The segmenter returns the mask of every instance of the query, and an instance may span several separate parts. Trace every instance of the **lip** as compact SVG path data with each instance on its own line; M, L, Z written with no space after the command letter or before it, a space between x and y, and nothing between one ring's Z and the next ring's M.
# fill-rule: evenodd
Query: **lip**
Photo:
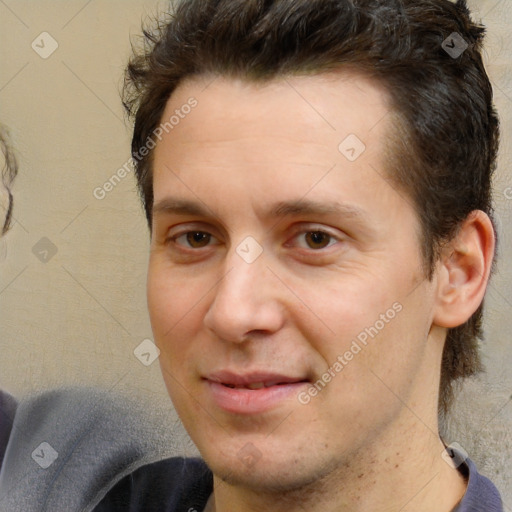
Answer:
M259 414L277 407L284 401L297 395L303 387L308 386L309 382L306 378L289 376L277 373L255 371L243 374L238 374L234 372L225 370L209 374L205 379L211 399L217 406L227 412L235 414ZM265 387L253 390L241 387L234 388L229 386L246 386L255 383L263 383Z

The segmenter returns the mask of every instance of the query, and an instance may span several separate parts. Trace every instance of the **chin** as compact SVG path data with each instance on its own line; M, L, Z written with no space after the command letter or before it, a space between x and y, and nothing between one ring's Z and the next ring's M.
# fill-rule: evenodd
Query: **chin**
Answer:
M229 485L253 490L258 493L271 494L289 494L298 491L302 492L309 487L317 487L320 481L336 470L337 465L334 460L326 461L313 461L309 459L300 459L296 456L279 456L269 450L268 454L262 454L258 460L244 461L235 453L230 455L215 453L201 454L216 477L220 479ZM295 453L291 449L289 453Z

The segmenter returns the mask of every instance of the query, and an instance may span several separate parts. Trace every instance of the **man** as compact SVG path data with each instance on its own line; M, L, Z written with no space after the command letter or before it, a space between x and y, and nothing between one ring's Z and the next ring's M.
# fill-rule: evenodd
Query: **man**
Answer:
M498 147L498 122L492 103L492 90L480 57L484 29L472 22L465 1L431 0L267 0L184 0L156 32L146 31L145 52L135 56L128 67L125 104L135 121L132 151L140 190L152 234L148 279L148 304L163 376L175 407L204 460L175 458L143 467L116 485L96 510L319 511L502 511L499 493L459 448L446 449L439 435L438 418L449 410L453 382L480 371L478 340L481 336L482 304L495 253L490 184Z

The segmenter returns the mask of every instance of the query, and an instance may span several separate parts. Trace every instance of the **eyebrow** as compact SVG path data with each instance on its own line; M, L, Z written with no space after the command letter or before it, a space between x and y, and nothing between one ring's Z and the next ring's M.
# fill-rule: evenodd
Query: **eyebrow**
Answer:
M337 215L362 221L367 220L367 214L360 208L354 205L337 202L328 202L300 199L300 200L280 202L275 205L271 211L271 215L276 216L320 215Z
M369 222L367 214L360 208L354 205L337 202L327 202L302 199L297 200L283 201L273 205L268 214L271 217L287 217L305 215L317 215L321 216L330 215L334 215L352 219L361 222ZM154 204L152 211L153 214L185 215L204 217L216 217L212 210L207 207L204 203L190 200L169 197L161 200Z
M164 198L153 205L152 212L153 215L162 213L169 214L182 215L199 216L203 217L214 216L213 212L205 205L199 202L174 198Z

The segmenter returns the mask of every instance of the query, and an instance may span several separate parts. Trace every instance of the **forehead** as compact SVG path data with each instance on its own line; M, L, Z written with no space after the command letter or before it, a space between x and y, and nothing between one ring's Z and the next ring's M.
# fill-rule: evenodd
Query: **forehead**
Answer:
M200 153L194 152L195 158L207 153L214 158L218 150L224 159L228 152L233 158L240 157L246 164L262 160L267 151L271 151L271 157L285 157L300 164L324 165L340 157L340 143L351 136L350 141L360 140L365 145L365 151L374 152L381 149L383 137L389 129L387 114L389 110L388 97L383 87L363 76L352 72L339 72L320 75L284 77L267 82L257 83L222 77L201 77L183 82L169 99L162 117L162 124L181 112L179 123L163 135L169 144L159 144L155 152L156 159L165 147L178 151L192 145L201 149ZM191 110L186 107L191 97L197 101L197 106Z
M370 205L374 192L383 186L387 134L390 130L390 111L387 93L381 86L358 74L350 73L332 73L323 75L287 77L263 83L256 83L222 77L202 77L183 82L169 99L161 119L164 129L154 151L153 165L154 171L153 187L155 204L171 196L206 200L218 210L231 207L243 196L259 204L255 209L268 209L280 201L296 201L306 194L316 201L351 201L356 198ZM388 207L393 199L384 195L381 207ZM222 198L229 198L230 205Z
M399 225L406 231L417 230L417 219L411 203L388 179L389 135L395 118L384 89L361 75L345 73L325 75L294 77L258 84L223 78L200 78L183 83L168 100L161 122L168 124L154 150L153 165L154 213L164 215L170 211L176 212L186 201L188 215L215 217L235 229L257 218L266 222L283 214L281 206L286 205L286 215L323 219L336 219L341 209L361 212L359 218L375 232L391 234L393 226ZM323 204L337 205L331 217L317 206ZM304 212L305 199L314 204L313 213Z

